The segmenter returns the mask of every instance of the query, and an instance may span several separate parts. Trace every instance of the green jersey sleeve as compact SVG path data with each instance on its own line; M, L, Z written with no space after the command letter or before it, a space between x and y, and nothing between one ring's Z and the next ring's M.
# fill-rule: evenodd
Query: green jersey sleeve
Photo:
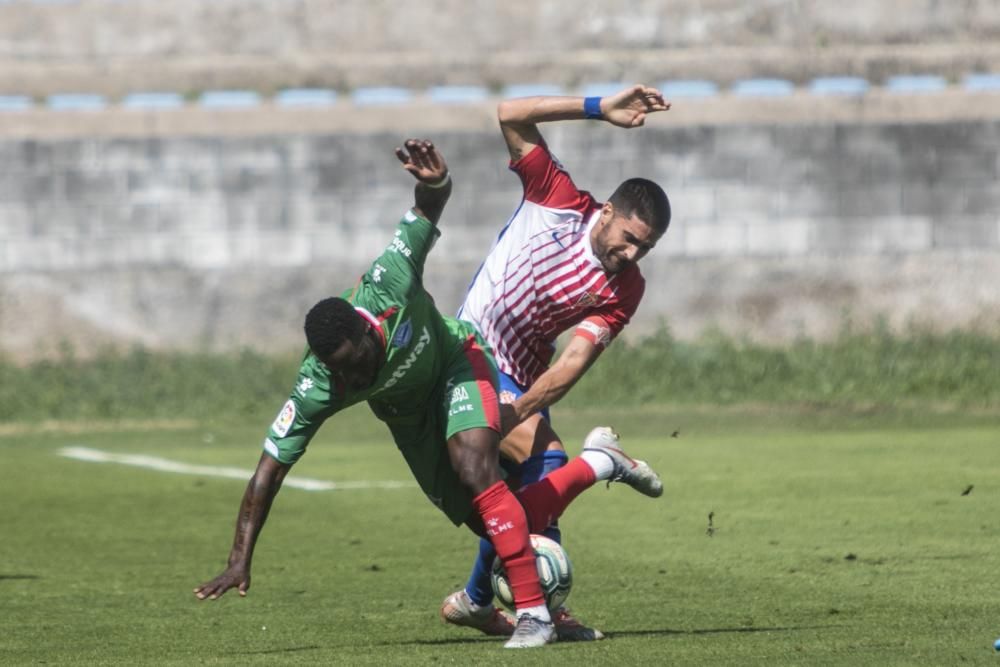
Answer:
M427 255L441 233L433 223L409 210L400 221L393 238L381 255L377 258L362 280L376 289L404 302L417 290L422 290L422 276Z
M264 443L264 450L281 463L291 465L298 461L313 437L325 420L343 407L335 388L331 388L329 375L321 371L318 360L308 354L301 366L296 383L288 398L270 427Z

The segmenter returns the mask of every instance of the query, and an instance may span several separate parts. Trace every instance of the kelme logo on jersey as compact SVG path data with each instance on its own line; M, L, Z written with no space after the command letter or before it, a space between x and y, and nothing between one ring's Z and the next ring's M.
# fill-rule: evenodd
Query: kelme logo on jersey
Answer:
M395 370L390 378L386 382L382 389L388 389L392 387L402 379L417 360L419 356L427 345L431 340L430 334L427 328L423 327L420 337L413 350L403 363Z
M292 400L288 400L284 405L272 425L273 432L279 437L285 437L294 422L296 411L295 405Z
M392 345L395 347L407 347L412 339L412 323L410 319L408 319L398 327L392 339Z
M315 383L311 378L305 377L300 380L300 381L296 386L296 391L300 396L304 397L310 389L314 387Z

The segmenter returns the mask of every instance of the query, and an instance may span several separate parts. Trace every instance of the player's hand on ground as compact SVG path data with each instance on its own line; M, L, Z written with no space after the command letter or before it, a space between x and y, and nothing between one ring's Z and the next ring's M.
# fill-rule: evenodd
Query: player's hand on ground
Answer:
M210 581L203 584L194 589L195 596L201 600L207 599L215 600L230 589L236 588L241 596L245 596L250 586L251 580L250 573L246 568L239 565L234 565L229 567L222 573Z
M405 169L418 180L426 184L434 185L438 183L448 175L447 165L443 157L430 140L408 139L404 142L404 147L395 149L395 154Z
M605 120L620 127L629 128L643 126L647 114L670 109L670 103L665 101L661 93L657 89L641 85L637 85L626 89L612 96L606 97L601 100L601 110Z

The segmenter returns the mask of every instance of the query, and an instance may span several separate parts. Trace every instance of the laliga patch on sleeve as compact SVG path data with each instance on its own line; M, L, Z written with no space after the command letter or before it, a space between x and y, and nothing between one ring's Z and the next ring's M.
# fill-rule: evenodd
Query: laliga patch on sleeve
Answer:
M272 425L272 430L278 437L282 437L286 436L294 421L296 414L295 404L292 400L288 400L285 404Z
M407 210L403 218L403 222L406 224L411 224L419 218L414 214L412 210Z
M611 340L611 332L609 327L600 325L591 320L585 320L578 325L578 329L588 333L595 339L595 343L601 346L607 346Z

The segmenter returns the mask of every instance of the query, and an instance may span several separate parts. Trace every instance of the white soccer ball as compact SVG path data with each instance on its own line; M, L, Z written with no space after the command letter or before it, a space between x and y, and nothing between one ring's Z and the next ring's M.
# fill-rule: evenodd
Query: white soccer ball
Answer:
M569 595L572 585L572 566L567 554L560 544L545 536L533 534L529 537L536 557L536 565L542 589L548 608L553 611L561 607ZM511 610L515 609L513 594L505 570L498 556L493 563L491 580L494 593L501 604Z

